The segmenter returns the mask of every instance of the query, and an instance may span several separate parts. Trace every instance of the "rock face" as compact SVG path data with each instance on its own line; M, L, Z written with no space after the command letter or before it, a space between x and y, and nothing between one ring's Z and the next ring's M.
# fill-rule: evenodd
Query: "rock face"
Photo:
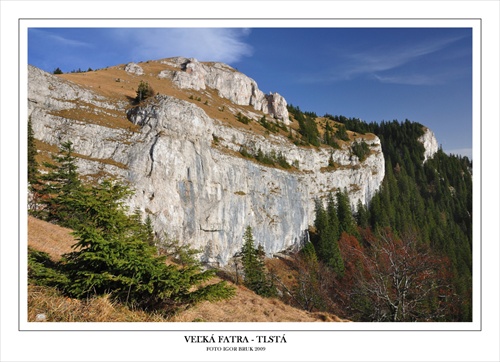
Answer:
M165 62L181 69L177 71L162 71L158 76L161 78L171 78L173 82L180 88L197 90L209 88L216 89L221 97L225 98L238 105L250 105L256 110L269 114L279 119L287 125L289 124L289 116L285 99L277 93L273 93L266 95L259 89L256 82L252 79L225 64L221 63L202 64L193 58L173 58Z
M424 128L424 133L418 140L423 144L425 149L424 154L424 162L433 157L436 152L437 154L438 148L438 143L436 138L434 134L429 128L425 127Z
M128 202L129 206L151 216L156 231L190 244L203 251L202 260L217 265L225 265L241 249L244 230L249 225L253 228L254 239L263 245L268 255L290 248L298 247L307 235L308 226L314 223L314 198L324 199L329 192L347 189L353 206L360 200L366 204L380 187L384 176L384 161L379 139L373 136L364 140L370 145L371 153L362 163L352 154L348 145L339 150L298 147L282 136L272 134L265 136L212 119L196 104L165 95L157 95L145 105L126 110L127 104L118 102L112 103L100 95L37 69L29 67L29 109L36 139L55 146L70 139L80 159L78 164L81 174L94 175L104 172L130 182L136 193ZM92 111L104 114L112 108L115 113L126 113L130 122L140 127L135 131L65 118L60 113L76 106L81 107L94 107ZM194 77L208 66L191 61L185 67L193 72L171 73L175 82L194 87L200 79L204 79L205 85L221 82L218 89L225 89L229 98L231 86L228 80L214 74L232 72L216 62L213 71L206 70L202 78ZM239 150L243 148L283 155L289 164L295 165L292 171L263 165L240 155ZM257 87L248 87L249 93L232 95L236 101L257 101ZM273 95L268 102L276 112L286 103ZM237 75L242 84L253 84L251 80ZM333 160L335 167L328 166Z

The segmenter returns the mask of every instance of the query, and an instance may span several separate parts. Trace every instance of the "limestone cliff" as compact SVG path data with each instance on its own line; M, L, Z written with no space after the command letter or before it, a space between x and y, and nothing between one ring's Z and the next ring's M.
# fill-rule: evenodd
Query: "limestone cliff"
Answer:
M217 97L207 91L215 90L220 98L231 102L231 117L240 110L251 116L272 115L291 125L284 99L278 95L265 96L251 79L219 63L201 63L183 58L176 58L148 64L134 65L73 77L78 83L29 67L29 109L36 139L47 146L57 146L70 139L79 158L78 166L82 174L97 177L112 175L131 183L136 193L128 202L129 206L151 216L155 229L203 250L203 261L224 265L240 250L245 226L252 225L255 240L263 245L268 254L295 247L301 243L314 219L314 198L326 198L329 192L346 189L354 206L360 200L366 204L379 188L384 176L384 161L379 139L373 135L353 135L354 139L362 138L370 147L370 155L362 162L352 153L349 142L343 143L341 149L301 147L290 142L284 134L259 131L257 122L247 127L231 124L227 109L223 113L220 106L211 107ZM124 87L148 76L158 89L168 82L168 88L161 88L156 96L141 105L130 106L131 90L126 97L119 94ZM244 157L239 152L242 148L255 152L259 150L266 154L282 155L293 168L270 167ZM188 93L177 93L175 88L205 91L209 105L189 100ZM113 78L112 82L106 84L105 77ZM99 81L92 85L93 76Z

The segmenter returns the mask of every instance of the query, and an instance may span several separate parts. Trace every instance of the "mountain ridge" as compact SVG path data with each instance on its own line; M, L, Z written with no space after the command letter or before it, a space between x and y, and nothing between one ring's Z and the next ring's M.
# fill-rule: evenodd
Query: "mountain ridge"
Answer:
M384 159L378 137L349 132L349 140L342 143L340 148L296 146L291 140L300 136L296 121L288 115L286 100L278 94L264 95L252 79L221 63L201 63L193 59L179 57L117 66L96 71L55 76L29 66L29 111L36 139L49 148L71 139L78 156L78 167L81 174L98 179L104 176L112 176L129 182L137 193L127 202L131 209L152 217L155 230L202 249L204 262L225 266L241 247L244 228L249 224L268 255L290 248L298 248L307 236L307 228L313 223L315 198L325 198L331 192L344 189L349 192L353 208L360 201L366 205L380 187L385 174ZM134 104L135 93L140 81L147 81L158 94L139 104ZM356 141L366 142L371 150L368 157L361 162L349 146ZM275 158L282 157L290 168L266 165L257 161L258 152ZM269 123L281 126L277 132L271 132L258 121L263 118ZM239 114L248 119L248 125L238 121Z

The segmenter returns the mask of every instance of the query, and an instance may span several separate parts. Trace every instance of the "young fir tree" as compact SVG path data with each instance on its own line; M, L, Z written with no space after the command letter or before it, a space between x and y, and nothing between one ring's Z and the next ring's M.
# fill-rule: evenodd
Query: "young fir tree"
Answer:
M71 141L67 141L61 145L58 155L51 156L55 163L44 162L44 166L49 169L48 173L40 177L37 186L37 191L40 196L40 203L43 209L39 216L48 221L57 223L66 227L74 227L83 216L74 212L71 205L77 193L81 192L82 184L77 171L76 159L73 155L73 146Z
M79 298L109 293L118 300L138 307L171 310L180 305L193 303L203 300L215 300L229 297L234 294L234 289L229 287L225 282L204 286L200 285L214 276L214 270L203 271L200 264L193 262L185 266L167 265L163 256L158 258L156 248L148 244L143 223L133 214L129 216L123 202L124 198L132 193L128 187L116 182L104 181L96 186L82 188L72 205L77 214L85 210L87 217L75 230L74 234L78 241L74 246L75 251L65 255L64 267L69 281L62 289L69 295Z
M247 226L243 237L244 241L241 252L244 275L244 284L250 289L256 293L263 296L269 296L273 295L273 286L268 280L266 275L264 263L264 251L261 245L255 249L253 236L251 227Z
M320 200L316 200L316 216L315 223L316 231L318 236L316 245L318 258L329 266L339 275L343 275L344 269L344 265L338 243L340 235L339 221L337 217L337 212L334 199L333 199L332 195L329 195L327 207L326 211Z
M35 143L34 133L32 127L31 115L28 119L28 137L27 142L28 150L27 154L28 158L28 182L31 186L36 182L39 172L38 168L38 164L36 160L37 151Z

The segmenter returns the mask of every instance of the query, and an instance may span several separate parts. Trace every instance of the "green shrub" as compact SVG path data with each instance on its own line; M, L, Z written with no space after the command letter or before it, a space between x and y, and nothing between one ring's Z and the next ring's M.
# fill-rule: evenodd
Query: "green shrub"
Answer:
M364 161L370 152L370 149L367 143L363 140L359 141L361 142L354 142L351 147L352 153L358 157L360 161L360 162Z
M236 119L240 122L244 124L249 124L250 120L251 121L248 117L244 116L240 111L236 116Z
M136 92L136 99L135 99L138 103L154 95L154 91L152 87L150 86L148 82L140 81L140 83Z

